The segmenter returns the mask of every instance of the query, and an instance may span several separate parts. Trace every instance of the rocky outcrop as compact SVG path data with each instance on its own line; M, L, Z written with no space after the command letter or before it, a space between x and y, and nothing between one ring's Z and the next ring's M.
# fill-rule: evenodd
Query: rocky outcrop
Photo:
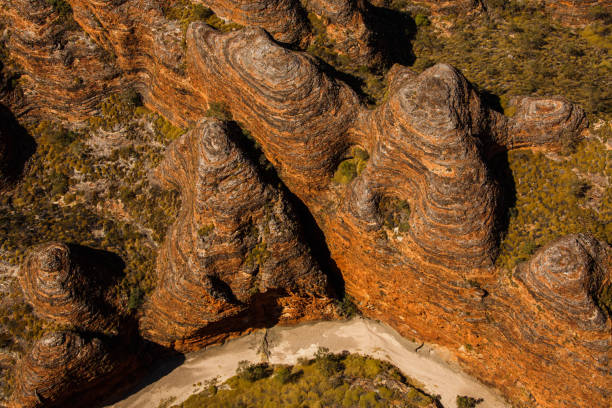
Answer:
M215 119L205 119L171 146L157 171L157 177L167 186L173 186L181 191L183 205L177 221L170 229L158 256L158 286L145 310L145 315L141 322L141 330L148 339L180 350L187 350L263 323L295 321L305 317L313 318L333 315L327 296L327 280L302 239L303 234L290 204L279 190L263 181L256 168L234 142L226 125ZM309 300L306 308L301 307L300 298Z
M187 32L188 62L187 68L196 88L208 98L215 98L229 106L236 120L246 124L252 133L269 135L263 147L265 153L279 171L282 179L291 186L300 186L296 191L307 193L324 187L329 181L329 175L335 167L335 161L350 142L341 137L356 115L359 104L356 94L344 83L333 80L320 71L314 59L307 54L290 51L277 45L262 29L249 28L236 32L223 34L204 24L194 23ZM326 146L325 151L315 146Z
M84 336L72 331L58 331L47 334L35 343L29 352L19 363L15 372L15 391L10 407L31 408L38 407L42 408L87 406L93 402L99 404L118 391L125 388L126 381L139 365L137 358L137 352L128 345L93 336Z
M607 328L606 317L598 307L594 300L604 280L609 279L609 270L604 269L609 261L608 257L612 255L608 246L588 235L581 234L565 236L541 249L533 256L531 260L519 266L516 273L517 277L537 303L543 305L550 314L555 316L555 320L560 320L576 326L582 331L602 332ZM609 337L606 345L611 346ZM580 337L581 341L585 341L586 337Z
M388 75L389 88L383 103L375 110L365 109L349 86L323 73L312 56L280 46L263 29L251 27L223 34L202 23L192 23L187 32L184 58L176 25L166 22L151 1L131 0L120 3L73 0L76 18L97 43L116 54L118 63L142 93L146 104L179 124L196 124L211 101L222 102L256 139L286 185L310 210L344 279L346 288L367 315L387 322L408 337L415 337L449 347L468 371L501 389L514 402L548 407L567 406L605 406L609 398L609 318L597 311L591 295L610 274L609 248L584 236L569 238L539 252L532 262L519 268L515 279L505 278L494 266L501 212L501 187L490 170L497 153L514 148L553 148L578 137L585 124L584 113L562 98L517 98L517 114L510 119L489 108L465 78L453 67L440 63L419 75L398 65ZM323 278L306 249L283 193L259 179L255 168L244 157L221 123L202 122L171 148L159 172L160 179L181 189L184 201L180 217L171 230L158 259L159 286L148 306L140 327L152 340L186 351L260 324L262 318L293 321L322 300ZM369 158L345 185L333 182L333 175L343 161L352 159L356 147L368 152ZM73 313L85 313L80 306Z
M525 373L526 377L539 378L540 385L536 387L537 393L525 384L511 384L510 378L505 381L504 388L516 388L536 405L574 407L586 406L605 407L611 397L610 378L610 352L612 344L610 319L598 308L595 298L602 285L610 282L612 275L612 248L588 235L580 234L566 236L542 248L528 261L518 266L515 272L515 285L505 286L498 291L491 291L489 316L497 332L495 337L478 340L493 343L492 339L503 338L504 344L490 344L487 348L491 356L497 358L504 368ZM506 359L503 353L530 355L530 359ZM492 378L494 373L486 373L484 368L478 373L485 378Z
M208 0L202 1L220 17L237 23L244 26L252 26L264 28L275 40L284 43L298 43L305 40L309 33L309 29L305 13L301 7L300 2L296 0Z
M53 8L50 2L43 0L12 0L9 7L1 7L0 18L5 20L10 28L10 33L5 44L16 64L21 67L23 73L19 80L24 91L23 99L14 114L19 115L27 112L30 116L53 117L58 116L70 121L81 121L93 112L104 97L120 88L122 81L111 53L97 45L74 22L71 16L63 14Z
M374 27L371 15L368 11L369 3L365 0L310 0L304 3L307 10L322 20L327 37L334 42L336 50L350 58L354 63L369 66L382 62L384 58Z
M35 342L15 368L15 385L9 406L18 408L82 406L95 402L99 403L133 384L133 374L141 369L142 344L126 318L114 303L113 283L121 269L116 259L109 254L83 247L69 246L59 243L49 243L32 249L20 269L19 278L26 300L32 305L34 313L59 328L54 331L49 331L40 339Z
M19 277L26 298L40 317L67 326L77 325L88 331L95 332L104 332L111 329L116 323L118 312L111 305L112 295L108 292L109 280L117 271L109 271L104 264L95 264L96 259L84 259L83 254L73 250L64 244L58 243L49 243L33 249L24 262Z

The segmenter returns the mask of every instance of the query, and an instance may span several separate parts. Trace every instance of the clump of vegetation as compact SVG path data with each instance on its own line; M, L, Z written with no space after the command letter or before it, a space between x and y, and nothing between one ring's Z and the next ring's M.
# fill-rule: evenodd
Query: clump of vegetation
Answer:
M484 400L480 398L475 398L467 396L459 396L459 394L456 398L457 408L474 408Z
M201 227L198 231L198 235L201 237L205 237L209 235L213 230L214 232L214 224L208 224L210 225L205 225Z
M341 300L337 301L337 305L339 313L342 317L349 319L359 314L359 310L357 306L354 301L353 297L345 293Z
M367 164L370 155L364 150L359 147L355 146L350 150L350 156L340 163L333 177L333 181L339 184L348 184L363 171Z
M73 28L76 28L78 26L74 20L73 15L73 11L69 3L65 0L47 0L47 3L51 6L53 10L58 16L57 24L65 25L65 24L69 25Z
M300 359L300 363L294 366L259 364L250 365L246 362L241 362L237 374L218 387L210 388L193 395L177 407L185 408L216 407L342 407L425 407L435 402L434 398L424 393L414 386L414 382L406 378L393 366L385 362L371 358L347 353L333 354L326 349L320 348L314 359Z
M112 95L101 103L99 108L101 114L90 118L89 119L90 130L94 130L101 128L107 131L112 131L117 127L127 124L133 118L136 113L136 108L142 107L142 98L135 89L130 89L125 92Z
M410 213L410 207L407 201L398 199L398 198L384 196L379 199L378 203L378 207L384 223L385 227L391 230L396 230L400 233L405 233L409 231L410 227L409 223Z
M314 13L309 13L308 18L314 35L312 40L305 51L323 61L327 66L323 66L334 75L339 77L351 85L361 96L364 101L369 107L373 107L379 104L383 99L386 83L382 66L368 66L355 64L349 57L338 52L336 44L327 35L324 22Z
M228 108L226 104L221 102L210 102L207 111L205 112L205 116L215 118L224 121L232 121L233 119L232 115Z
M612 186L596 182L603 176L608 180L612 180L612 169L609 165L609 152L603 142L595 139L588 139L579 143L574 152L566 156L549 157L542 153L523 150L509 152L508 158L516 191L514 204L509 210L509 226L503 238L497 262L498 266L511 270L520 262L527 260L538 248L562 236L573 233L589 232L599 239L608 242L612 242ZM606 137L602 131L599 137Z
M460 69L468 79L480 88L498 96L501 107L508 108L507 102L513 95L532 94L541 95L560 94L581 105L591 114L612 115L612 92L606 82L612 68L607 57L611 46L610 25L596 19L581 32L562 26L545 13L545 9L535 2L513 1L488 2L488 12L476 15L459 12L441 17L444 29L439 29L440 25L417 24L418 30L413 42L413 50L416 57L414 68L420 72L438 62L450 63Z
M264 242L260 242L251 249L247 255L244 263L248 266L254 266L252 265L262 266L269 257L270 253L267 248L267 244Z
M185 33L190 23L194 22L201 21L223 32L233 31L242 28L242 26L231 22L227 23L216 15L212 10L198 3L195 3L190 0L174 0L166 3L163 8L163 12L166 18L179 21L184 33Z
M241 380L248 382L254 382L268 377L272 374L272 370L270 366L266 363L252 364L245 360L239 362L239 365L236 371L236 377Z

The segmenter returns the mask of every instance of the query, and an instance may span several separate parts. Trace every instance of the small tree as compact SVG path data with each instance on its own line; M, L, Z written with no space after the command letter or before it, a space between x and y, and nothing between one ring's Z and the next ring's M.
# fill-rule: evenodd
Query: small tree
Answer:
M475 398L467 396L459 396L459 394L456 398L456 403L458 408L474 408L484 400L481 398Z

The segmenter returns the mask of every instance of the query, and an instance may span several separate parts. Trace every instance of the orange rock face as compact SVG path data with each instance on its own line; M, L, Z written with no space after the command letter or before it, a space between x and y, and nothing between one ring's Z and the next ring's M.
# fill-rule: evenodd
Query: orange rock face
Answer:
M225 35L202 23L192 23L187 31L184 55L177 26L165 21L154 1L132 0L121 3L71 0L77 20L98 45L117 55L117 64L143 94L146 104L179 124L198 124L171 147L157 174L163 182L180 188L184 200L180 216L170 231L158 258L159 287L148 304L140 326L144 334L154 341L186 351L256 326L274 310L274 320L297 320L330 301L324 297L325 279L300 238L299 227L281 191L261 180L224 125L215 121L199 122L209 102L223 102L255 138L289 190L310 210L344 279L347 292L355 298L365 314L389 323L404 335L447 346L470 373L498 388L515 403L548 407L606 407L610 398L610 319L598 310L592 296L611 273L610 247L587 236L569 236L541 250L509 278L494 266L501 220L501 188L491 169L498 153L514 148L553 148L580 134L586 125L584 112L561 98L516 98L516 115L510 119L489 108L465 78L451 66L439 64L418 75L404 67L394 66L388 74L389 89L383 103L374 110L365 109L349 86L324 74L311 56L291 50L274 41L262 28L249 27ZM360 173L347 184L336 184L332 178L341 161L352 158L355 146L367 151L370 157ZM87 315L77 302L66 312ZM53 287L53 275L40 281L43 288Z
M19 363L16 369L15 380L16 386L10 406L22 408L47 407L74 407L100 403L113 393L125 387L126 381L138 366L136 350L131 350L129 346L97 337L84 337L76 332L62 331L49 333L35 343L31 350Z
M113 273L105 270L104 265L92 264L80 254L70 250L67 245L56 243L51 243L33 249L24 262L19 278L24 294L39 316L63 325L70 325L77 324L90 332L103 332L110 329L114 324L116 312L109 303L108 295L105 291L109 285L102 281Z
M11 0L10 7L0 8L0 17L5 18L12 29L6 44L17 64L23 68L23 74L20 79L26 91L23 97L25 101L19 105L16 116L26 112L31 115L48 116L58 116L71 121L79 121L93 112L104 96L120 89L121 81L118 70L110 54L94 42L82 31L65 22L53 9L49 2L37 0Z
M295 321L304 317L313 318L334 316L327 297L327 280L301 238L303 234L289 203L280 191L263 181L256 168L232 140L229 129L219 120L207 118L171 146L157 171L157 176L164 184L174 186L181 191L183 205L178 219L169 231L158 258L158 284L141 321L141 330L146 337L156 342L180 350L188 350L216 340L223 336L271 321ZM300 298L308 300L308 308L295 307Z
M219 16L245 26L254 26L263 28L278 41L284 43L295 43L304 39L308 35L309 30L305 14L297 0L208 0L202 2L209 7Z
M97 251L81 247L71 247L58 243L50 243L32 249L21 268L19 277L26 300L32 305L37 315L58 325L73 328L49 332L36 341L17 365L15 371L15 386L9 406L18 408L82 406L103 401L115 392L119 392L132 384L132 377L141 367L142 345L126 320L113 306L111 280L119 271L113 269L113 260Z

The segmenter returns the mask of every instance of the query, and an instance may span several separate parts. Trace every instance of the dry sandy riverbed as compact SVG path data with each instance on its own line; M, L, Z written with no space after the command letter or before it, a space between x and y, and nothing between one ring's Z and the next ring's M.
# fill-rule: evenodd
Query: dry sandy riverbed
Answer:
M144 381L138 391L119 402L109 406L119 408L157 408L162 401L173 399L173 404L181 402L203 387L195 385L217 377L220 382L234 375L240 360L259 362L266 359L261 347L267 350L267 360L273 364L296 364L298 357L312 357L319 347L325 347L334 352L348 351L367 355L391 362L405 374L421 383L426 392L442 395L441 401L445 408L455 408L456 395L466 395L485 399L477 408L510 407L495 390L485 386L442 358L443 351L424 346L415 351L420 346L405 339L387 325L367 319L357 318L349 321L320 322L288 327L276 327L256 332L185 356L184 362L160 378L160 372L167 372L174 363L168 362L166 367L160 366L150 379Z

